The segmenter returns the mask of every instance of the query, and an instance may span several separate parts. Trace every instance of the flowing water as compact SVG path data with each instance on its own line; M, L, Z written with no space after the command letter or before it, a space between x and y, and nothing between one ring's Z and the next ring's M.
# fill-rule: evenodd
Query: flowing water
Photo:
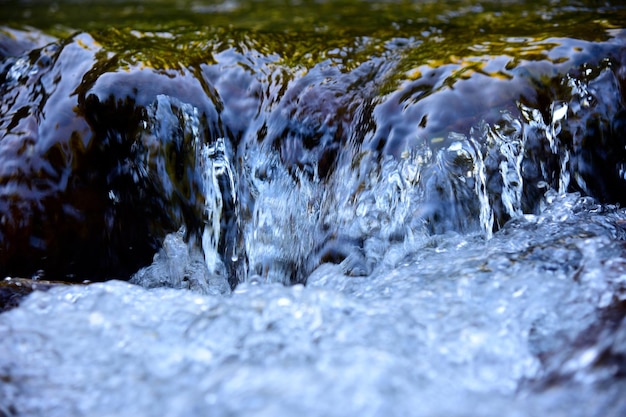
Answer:
M626 224L626 102L626 8L616 1L366 1L68 1L52 2L0 0L0 273L3 277L0 326L0 416L227 415L626 416Z

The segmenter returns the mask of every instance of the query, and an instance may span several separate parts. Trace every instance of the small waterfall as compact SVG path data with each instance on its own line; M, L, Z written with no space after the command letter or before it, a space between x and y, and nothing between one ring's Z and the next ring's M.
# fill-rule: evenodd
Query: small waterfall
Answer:
M207 267L210 272L220 274L227 275L232 287L242 278L236 266L244 261L240 249L239 241L240 233L240 220L237 193L236 177L231 163L227 146L224 138L218 138L211 144L202 146L202 157L200 167L203 177L205 204L205 223L202 235L202 246Z
M208 270L214 272L223 270L224 266L218 251L221 231L221 220L224 203L219 184L219 175L225 172L223 168L224 157L223 152L224 146L223 139L219 138L213 146L204 145L202 149L201 169L203 174L204 185L205 209L205 224L202 236L202 245L206 263ZM217 161L217 167L214 165ZM221 142L221 146L217 145Z
M248 416L467 415L626 416L626 209L626 133L626 1L610 0L289 1L267 0L43 1L2 0L0 20L0 417L128 414L144 416Z
M464 59L456 63L425 62L417 53L425 44L407 40L382 53L375 48L356 61L336 61L323 54L317 59L291 62L272 49L257 49L273 36L254 42L244 37L222 45L220 36L198 39L208 54L179 66L135 51L118 52L111 40L80 33L24 55L7 58L1 66L0 126L7 132L2 144L7 201L3 215L33 223L49 221L71 229L62 237L80 249L102 230L102 246L91 255L110 265L129 260L119 274L130 274L150 262L168 235L185 230L190 247L201 246L208 273L229 279L232 287L250 278L287 283L303 282L320 263L359 260L344 270L367 274L396 242L407 246L425 236L449 232L479 235L488 239L511 219L545 209L545 191L580 191L608 202L624 199L623 110L620 72L609 58L586 64L545 62L493 60L494 73L471 70ZM38 231L40 237L24 239L19 250L0 252L0 261L10 269L24 267L13 254L26 253L42 261L41 270L52 257L37 255L43 236L55 243L62 228L53 224ZM74 207L76 221L66 224L53 194L61 193ZM82 204L82 193L92 193L103 204L96 209ZM104 214L85 230L76 233L83 220L99 210ZM92 268L85 256L70 256L68 264ZM40 196L19 206L34 183ZM601 47L619 57L621 49L610 41ZM601 53L583 44L580 59ZM69 68L77 74L75 78L56 76ZM17 144L38 143L25 154ZM21 233L8 225L5 233ZM555 47L545 44L546 54ZM25 177L31 186L20 185Z
M471 175L475 178L474 190L478 198L480 207L479 220L482 231L487 239L491 238L493 234L494 215L492 207L489 200L489 196L487 192L486 173L486 169L483 158L479 151L480 145L470 138L470 142L474 151L472 155L474 159L474 168Z
M559 138L559 134L561 133L562 123L567 119L568 104L561 101L551 103L551 120L547 136L553 153L559 155L560 165L560 172L558 190L559 194L563 194L567 191L570 181L570 174L569 167L570 153L568 149L564 147Z

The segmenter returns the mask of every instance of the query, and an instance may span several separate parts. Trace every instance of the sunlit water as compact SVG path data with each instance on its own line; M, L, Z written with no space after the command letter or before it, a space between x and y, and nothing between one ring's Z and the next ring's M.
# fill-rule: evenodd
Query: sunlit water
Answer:
M91 6L100 19L86 19L76 4L1 3L0 60L0 272L4 275L77 282L107 281L35 292L0 317L0 416L143 415L331 415L621 416L626 414L626 211L618 206L626 201L626 113L622 91L626 81L626 11L618 5L519 2L363 3L349 1L288 7L274 3L117 3Z

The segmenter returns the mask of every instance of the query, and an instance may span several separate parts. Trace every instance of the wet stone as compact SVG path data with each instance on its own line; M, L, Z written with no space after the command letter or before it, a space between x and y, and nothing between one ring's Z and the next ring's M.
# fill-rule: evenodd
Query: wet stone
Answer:
M42 280L38 280L19 278L6 278L0 282L0 313L7 311L18 306L26 296L30 294L34 291L46 291L55 286L66 285L61 282L53 282Z
M227 275L232 289L250 276L287 283L305 282L307 276L320 262L367 259L347 268L365 274L380 255L363 253L373 235L399 241L414 233L483 232L487 237L514 216L541 211L546 190L581 191L604 202L621 202L626 183L620 142L623 107L619 85L622 81L621 38L598 44L577 43L566 61L521 61L514 67L495 58L489 69L508 77L491 77L467 67L467 77L458 74L470 61L431 68L420 66L401 79L394 66L406 65L400 53L395 61L375 55L348 68L333 60L292 67L272 55L204 42L204 55L183 64L183 56L157 57L148 50L117 51L118 44L80 32L21 55L5 57L2 79L2 175L0 275L28 276L42 269L48 278L70 281L124 279L150 264L167 236L184 228L186 242L204 252L209 274ZM220 157L210 152L220 140L226 144ZM496 101L477 101L478 89ZM22 40L6 31L4 43Z

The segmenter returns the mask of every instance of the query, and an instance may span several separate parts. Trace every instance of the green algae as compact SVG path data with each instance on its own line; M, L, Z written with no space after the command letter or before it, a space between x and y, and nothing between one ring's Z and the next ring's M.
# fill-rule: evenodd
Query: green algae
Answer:
M608 2L586 1L573 2L561 1L544 2L538 1L358 1L352 0L330 1L189 1L101 1L59 1L52 3L45 1L4 1L0 3L0 25L18 28L33 27L55 36L63 37L75 31L86 31L112 50L141 50L143 54L161 57L163 61L173 62L208 58L203 53L208 43L213 48L241 42L262 53L276 53L289 64L309 66L326 59L360 62L373 55L379 56L385 52L406 54L406 67L412 67L417 62L444 63L454 61L457 57L510 55L515 59L542 58L549 47L545 42L552 38L574 38L589 41L604 41L611 37L611 31L626 26L626 10L618 1ZM412 48L402 48L408 42Z
M78 31L87 31L108 54L117 54L116 61L131 67L138 65L164 70L194 67L215 64L215 55L230 49L244 56L251 53L261 54L277 64L305 71L324 61L346 73L373 58L395 62L395 70L388 78L380 81L380 94L394 92L402 82L419 78L429 69L451 65L455 68L448 77L447 86L478 73L493 78L512 78L516 76L515 69L525 62L546 60L556 64L571 61L571 68L581 64L581 59L571 60L581 49L580 42L605 42L618 35L626 25L626 8L618 1L601 2L591 1L422 1L281 1L277 0L243 1L228 0L222 1L165 0L151 1L71 1L44 2L0 1L0 27L29 30L36 28L43 34L65 38ZM0 32L0 50L2 37L8 35Z

